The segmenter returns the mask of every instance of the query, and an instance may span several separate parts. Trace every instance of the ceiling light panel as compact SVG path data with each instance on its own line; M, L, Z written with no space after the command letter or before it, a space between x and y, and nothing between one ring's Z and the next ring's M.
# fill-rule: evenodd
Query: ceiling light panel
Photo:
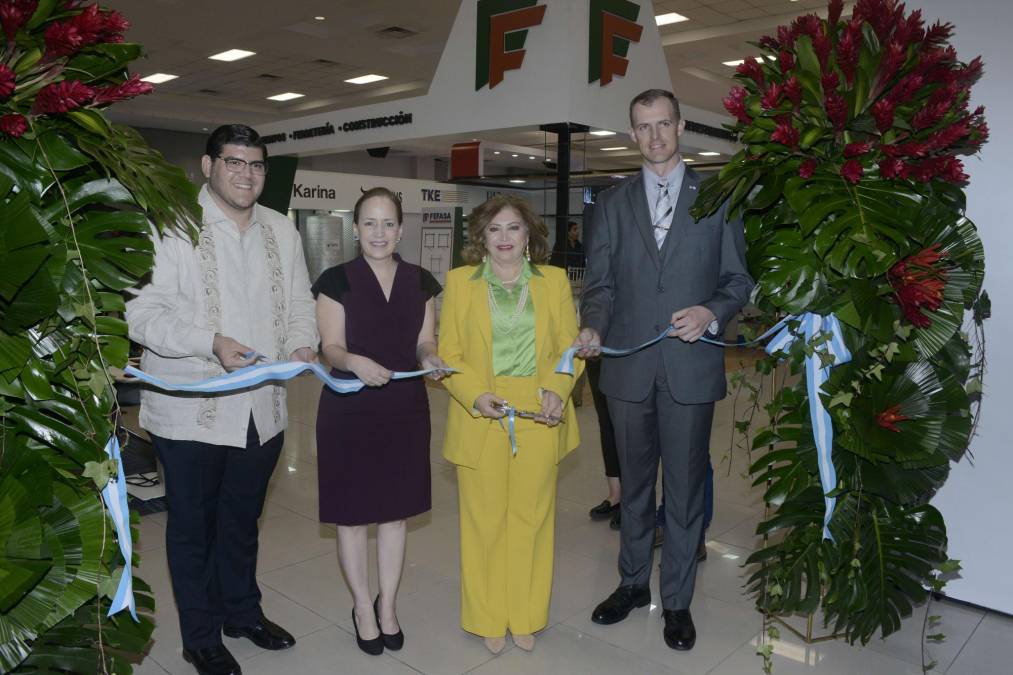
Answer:
M208 57L208 59L226 62L236 61L242 59L255 55L255 52L238 49L231 49Z
M688 17L682 15L674 12L670 12L664 14L656 15L655 18L657 27L688 21Z
M345 80L348 83L360 85L376 82L388 79L388 77L376 74L371 74Z
M164 73L155 73L140 79L142 81L154 84L161 84L178 78L180 76Z
M283 93L267 97L268 100L277 101L287 101L297 99L306 96L302 93L288 92Z
M605 130L597 130L589 132L591 135L603 137L616 135L616 132Z

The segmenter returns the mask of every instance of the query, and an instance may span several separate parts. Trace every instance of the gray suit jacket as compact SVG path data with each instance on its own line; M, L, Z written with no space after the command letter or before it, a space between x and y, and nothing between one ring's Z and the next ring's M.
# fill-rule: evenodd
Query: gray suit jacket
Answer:
M607 347L631 347L655 337L670 321L673 311L700 304L714 312L720 326L719 334L747 301L754 284L744 263L745 241L741 221L726 222L726 207L696 223L688 213L698 194L699 175L687 168L674 213L672 226L661 250L657 249L641 172L598 196L589 226L585 228L585 250L588 261L581 301L581 325L595 329ZM713 402L726 395L723 348L701 342L687 343L675 337L634 354L619 358L603 357L600 381L601 391L610 397L633 402L647 398L659 367L663 367L669 388L675 400L685 404Z

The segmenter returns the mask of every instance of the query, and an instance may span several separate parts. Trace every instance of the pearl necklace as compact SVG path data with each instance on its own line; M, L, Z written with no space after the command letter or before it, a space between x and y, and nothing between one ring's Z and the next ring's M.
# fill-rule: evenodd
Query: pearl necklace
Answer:
M507 334L511 334L518 324L520 318L526 306L528 298L529 284L525 283L523 286L514 310L504 323L502 327L503 332ZM488 284L488 294L490 310L494 318L501 313L500 308L496 299L492 284ZM510 283L516 282L519 276Z

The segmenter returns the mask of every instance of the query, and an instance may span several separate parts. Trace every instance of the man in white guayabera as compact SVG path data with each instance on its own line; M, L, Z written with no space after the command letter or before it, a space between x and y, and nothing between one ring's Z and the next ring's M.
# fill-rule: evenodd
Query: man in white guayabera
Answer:
M150 374L171 382L197 381L247 366L259 359L313 361L318 340L312 299L301 242L294 224L281 214L256 203L267 179L266 148L256 131L244 125L224 125L210 134L201 165L207 181L199 196L204 218L196 247L187 236L171 231L155 241L155 262L151 279L126 306L130 337L145 348L140 368ZM142 391L140 424L149 432L164 470L168 516L166 532L167 558L179 616L184 658L202 675L239 675L241 668L223 644L221 635L247 638L266 650L290 648L296 642L290 634L263 616L256 576L258 526L267 488L280 453L287 420L285 386L266 384L239 392L206 397Z

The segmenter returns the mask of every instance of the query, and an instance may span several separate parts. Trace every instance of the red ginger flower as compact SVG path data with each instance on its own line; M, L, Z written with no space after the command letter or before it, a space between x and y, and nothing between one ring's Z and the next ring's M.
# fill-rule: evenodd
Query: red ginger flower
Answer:
M95 93L93 89L76 80L67 80L46 85L37 95L32 111L38 114L46 114L65 113L91 101Z
M871 112L876 122L877 129L883 134L893 126L894 117L895 103L889 98L883 98L876 102L871 108Z
M836 71L830 71L821 75L821 82L824 92L828 92L836 89L839 85L839 78Z
M729 92L729 96L723 99L724 107L741 122L745 124L749 124L753 121L746 111L745 100L748 93L743 87L735 87Z
M837 63L843 73L849 86L853 81L858 62L859 50L862 41L861 30L861 23L853 19L845 30L837 45Z
M950 23L942 23L938 21L926 31L924 37L924 42L930 45L940 44L948 40L952 34L954 26Z
M762 48L773 50L777 50L780 48L780 44L777 39L773 37L768 35L763 35L758 42L758 45Z
M894 264L888 272L888 280L895 292L894 297L906 319L916 327L925 328L931 325L931 319L921 312L923 308L935 312L942 306L947 275L947 270L941 263L945 254L939 251L938 243Z
M910 418L900 412L900 404L890 407L879 413L876 417L877 424L881 427L890 431L898 433L902 430L895 425Z
M825 107L827 115L835 130L839 131L843 130L846 124L848 114L846 101L838 94L832 91L825 98Z
M23 115L15 113L0 115L0 131L12 137L20 137L27 131L28 127L27 119Z
M814 174L817 167L816 159L808 158L801 163L799 170L799 176L804 179L808 180Z
M822 71L826 69L832 47L829 37L825 33L819 32L812 39L813 48L817 56Z
M0 64L0 99L5 99L12 95L16 87L16 77L14 71L4 64Z
M800 106L802 95L801 86L796 76L792 76L783 83L785 96L792 102L796 109Z
M879 68L879 83L884 84L892 79L906 59L906 47L900 42L894 40L887 44L882 56Z
M844 149L844 154L845 158L854 158L868 153L872 146L873 145L867 142L865 143L851 143L846 145Z
M794 56L791 52L783 50L779 52L778 63L781 73L786 74L792 70L795 66Z
M799 140L799 131L792 126L790 117L786 116L779 117L775 131L771 135L771 141L777 142L790 147L797 147Z
M863 176L864 171L861 164L858 160L852 159L845 162L842 167L840 172L842 177L851 184L857 184Z
M13 42L18 31L31 17L34 13L37 7L37 0L6 0L0 3L0 23L9 42Z
M772 83L761 99L761 105L764 109L768 109L776 108L779 104L783 95L784 89L783 85L778 83Z
M751 79L759 86L762 87L764 80L764 76L759 63L752 58L747 58L736 69L737 74L742 75Z
M895 158L885 158L879 162L880 177L887 179L907 179L909 175L909 171L907 166L902 160Z
M47 50L47 56L53 58L72 55L84 47L99 43L122 42L122 33L129 27L129 23L117 11L101 11L97 5L90 5L82 12L64 21L50 24L44 34Z
M155 87L150 83L141 81L135 73L129 79L118 85L98 89L95 91L94 102L97 104L103 104L127 100L134 97L151 93Z
M828 7L828 15L827 19L828 25L832 28L836 26L842 14L843 8L843 0L830 0Z

